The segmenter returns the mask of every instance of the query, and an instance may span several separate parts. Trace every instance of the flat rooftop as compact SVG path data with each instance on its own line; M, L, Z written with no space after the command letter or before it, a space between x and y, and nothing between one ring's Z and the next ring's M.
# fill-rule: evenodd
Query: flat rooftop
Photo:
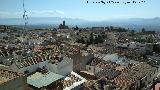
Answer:
M33 86L39 88L50 85L52 83L64 77L64 76L57 74L56 74L52 72L48 72L44 74L41 73L41 72L38 72L34 73L34 74L27 77L27 82L28 84Z

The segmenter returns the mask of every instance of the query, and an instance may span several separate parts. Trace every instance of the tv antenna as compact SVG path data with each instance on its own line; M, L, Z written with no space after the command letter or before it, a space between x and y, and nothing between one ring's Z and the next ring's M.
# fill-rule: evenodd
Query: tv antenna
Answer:
M24 28L23 28L25 31L28 23L28 18L29 20L27 13L25 6L25 4L24 0L23 1L23 14L24 24Z

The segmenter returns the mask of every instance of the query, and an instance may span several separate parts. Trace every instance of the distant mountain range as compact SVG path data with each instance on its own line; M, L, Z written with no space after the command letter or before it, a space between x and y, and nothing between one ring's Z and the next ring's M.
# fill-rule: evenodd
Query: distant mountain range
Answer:
M32 25L48 24L57 25L61 23L65 20L68 24L72 24L77 23L78 24L86 22L86 20L78 19L67 18L53 17L30 17L28 20L29 24ZM7 18L3 19L0 19L0 24L15 25L23 25L24 24L24 20L21 18Z
M152 18L151 19L139 18L122 19L112 20L96 21L89 21L81 19L66 18L54 17L30 17L28 21L30 25L50 25L57 26L61 23L62 23L63 20L65 20L67 25L72 26L78 25L80 27L96 27L105 26L103 27L108 26L119 26L132 29L137 30L142 30L140 29L144 27L147 30L153 30L160 31L160 17ZM0 19L0 24L5 25L22 25L24 24L24 20L21 18L9 18L5 19Z

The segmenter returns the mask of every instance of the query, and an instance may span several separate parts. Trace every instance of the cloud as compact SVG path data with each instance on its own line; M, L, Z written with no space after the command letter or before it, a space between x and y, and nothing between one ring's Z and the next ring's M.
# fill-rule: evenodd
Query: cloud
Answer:
M59 10L58 10L54 11L59 14L62 14L63 16L64 12Z
M11 13L7 12L1 11L0 14L0 18L5 18L11 15L9 14Z
M32 10L29 14L32 16L40 16L44 17L48 16L49 17L60 16L64 15L64 12L59 10L44 10L40 11L36 10Z
M63 16L64 14L64 12L59 10L43 10L39 11L37 10L33 10L31 11L27 11L27 15L30 17L52 17ZM12 12L0 11L0 18L21 18L23 14L23 11L16 12Z
M17 18L22 17L23 12L12 12L0 11L0 18Z

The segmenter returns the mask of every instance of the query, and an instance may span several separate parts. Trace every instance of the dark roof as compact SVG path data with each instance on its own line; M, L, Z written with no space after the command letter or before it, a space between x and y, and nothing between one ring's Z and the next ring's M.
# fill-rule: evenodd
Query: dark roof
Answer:
M105 69L107 70L102 70L95 75L100 78L101 77L105 77L109 79L112 79L120 74L120 72L112 69Z

